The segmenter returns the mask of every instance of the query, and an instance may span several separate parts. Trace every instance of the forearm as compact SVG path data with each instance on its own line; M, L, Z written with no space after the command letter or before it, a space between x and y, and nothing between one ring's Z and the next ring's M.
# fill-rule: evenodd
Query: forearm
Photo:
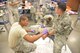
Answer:
M26 32L31 32L31 30L26 30Z
M49 36L54 35L56 32L53 30L49 32L48 35Z
M32 37L33 41L32 39L33 42L37 40L41 37L43 36L43 34L39 34L37 35L33 35Z
M32 35L34 36L29 35L25 35L24 38L25 40L31 42L32 43L37 40L41 37L43 36L43 34L39 34L37 35Z
M17 2L15 2L9 3L10 6L14 6L20 3L18 0Z

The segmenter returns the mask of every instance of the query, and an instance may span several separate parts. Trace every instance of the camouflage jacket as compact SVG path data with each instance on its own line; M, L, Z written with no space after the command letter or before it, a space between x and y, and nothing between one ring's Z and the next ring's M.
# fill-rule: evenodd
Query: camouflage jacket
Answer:
M60 35L65 36L70 34L72 30L70 17L66 12L61 16L56 16L53 20L53 28L55 29L56 33L55 35L58 36Z

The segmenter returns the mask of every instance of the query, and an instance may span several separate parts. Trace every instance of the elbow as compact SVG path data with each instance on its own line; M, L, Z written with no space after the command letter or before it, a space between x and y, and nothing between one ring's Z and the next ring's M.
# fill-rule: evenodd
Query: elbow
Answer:
M30 40L25 40L31 43L34 43L36 41Z
M23 37L25 40L31 43L34 43L36 40L34 37L27 35Z
M36 41L34 40L29 38L29 39L24 38L25 40L31 43L34 43Z

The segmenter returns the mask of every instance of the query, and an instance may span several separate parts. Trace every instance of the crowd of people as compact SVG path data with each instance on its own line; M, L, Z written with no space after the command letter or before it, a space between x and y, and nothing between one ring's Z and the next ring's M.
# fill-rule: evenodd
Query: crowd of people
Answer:
M10 13L10 18L12 26L11 26L8 39L9 44L10 48L12 48L15 52L20 53L29 53L35 51L35 49L38 47L33 43L36 41L40 38L42 37L44 39L47 37L51 38L53 40L54 44L54 48L53 52L56 53L61 53L61 48L66 44L68 37L72 30L70 17L68 13L67 15L66 8L66 3L61 2L57 2L51 1L53 2L43 4L39 4L39 3L35 5L34 2L28 2L28 0L8 0L7 3L7 7ZM29 32L33 33L36 31L32 29L26 30L25 31L24 26L27 26L31 20L28 19L31 18L32 20L35 24L35 25L39 25L39 27L42 27L40 28L44 30L41 30L41 33L39 30L37 34L31 35L27 33ZM26 13L26 10L29 11L30 16L26 15L29 13ZM46 28L48 27L52 28L49 30ZM21 9L20 11L18 10Z

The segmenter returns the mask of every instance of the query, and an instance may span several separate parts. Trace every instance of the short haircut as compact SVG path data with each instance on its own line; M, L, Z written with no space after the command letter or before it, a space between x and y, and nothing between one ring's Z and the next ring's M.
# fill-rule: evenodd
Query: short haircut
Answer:
M22 14L19 19L19 22L29 19L28 18L26 14Z
M66 11L66 3L60 2L58 2L58 9L59 7L62 11Z

